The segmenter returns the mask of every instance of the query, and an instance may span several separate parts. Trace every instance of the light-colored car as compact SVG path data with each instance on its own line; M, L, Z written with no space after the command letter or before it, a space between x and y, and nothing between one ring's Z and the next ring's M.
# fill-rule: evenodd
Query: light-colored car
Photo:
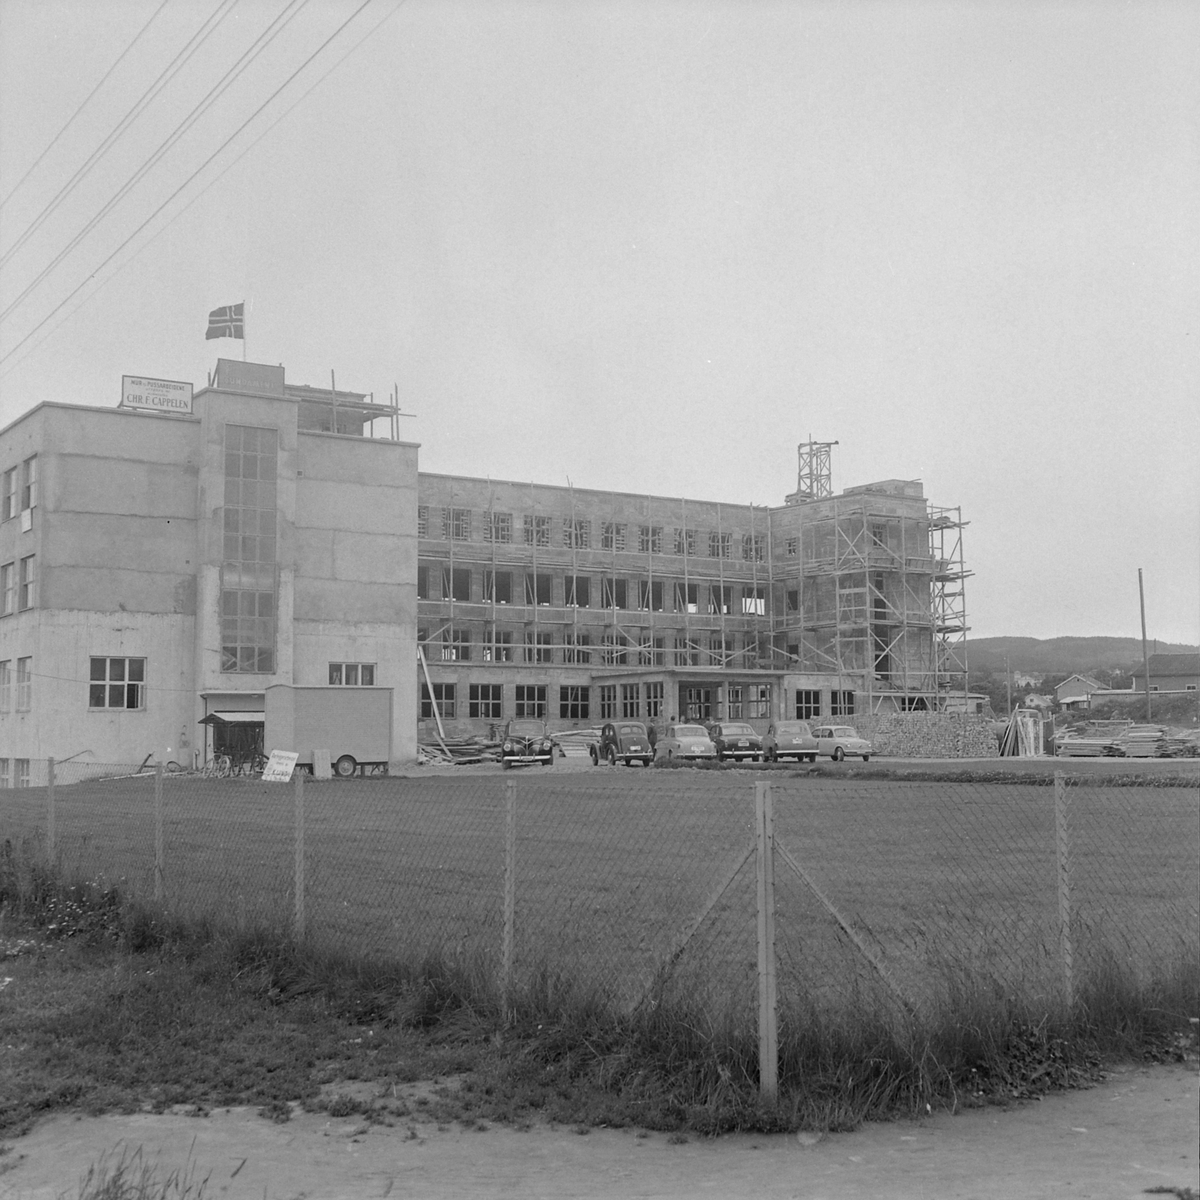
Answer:
M656 743L656 758L669 759L680 759L692 761L716 758L716 749L703 726L696 724L668 725Z
M763 739L763 756L766 761L776 761L791 757L799 761L815 762L817 755L817 742L807 721L801 720L783 720L771 724Z
M864 762L868 760L873 751L870 742L858 736L856 730L852 727L841 725L825 725L813 729L813 735L817 743L817 753L831 758L835 761L841 761L848 756L861 756Z
M709 735L714 744L718 761L726 759L758 761L762 752L762 744L760 736L751 725L745 722L730 721L713 724L709 728Z

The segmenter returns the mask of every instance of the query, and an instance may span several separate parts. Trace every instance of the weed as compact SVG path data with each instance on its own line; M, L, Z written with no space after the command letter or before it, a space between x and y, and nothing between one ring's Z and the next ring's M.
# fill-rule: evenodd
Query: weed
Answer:
M209 1181L209 1175L197 1180L193 1163L165 1174L157 1162L146 1162L141 1146L133 1150L121 1145L113 1155L106 1155L89 1168L78 1189L79 1200L203 1200Z

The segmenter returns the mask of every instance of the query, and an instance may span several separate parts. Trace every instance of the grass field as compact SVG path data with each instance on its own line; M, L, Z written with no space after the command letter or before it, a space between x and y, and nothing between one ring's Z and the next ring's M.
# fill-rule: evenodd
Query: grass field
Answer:
M777 863L777 929L781 994L792 988L836 1005L879 986L876 963L911 1002L921 1004L960 972L1036 997L1058 993L1063 981L1053 788L1029 783L833 778L773 774L777 838L806 876ZM544 973L603 991L627 1005L646 993L676 942L750 843L754 809L753 779L744 772L599 771L516 775L515 977ZM392 959L435 950L493 973L499 966L503 927L506 776L470 775L306 783L305 791L305 924L313 943ZM1072 951L1077 974L1106 954L1143 977L1200 937L1197 900L1200 853L1200 789L1152 779L1129 787L1085 775L1068 788ZM231 924L289 927L295 911L295 790L254 781L169 777L164 781L162 886L167 909ZM152 899L155 886L154 780L129 778L57 787L55 801L55 855L68 873L119 884L125 894ZM677 984L715 1005L751 1006L756 976L755 863L748 860L675 963ZM3 794L0 837L46 836L46 792L34 788Z

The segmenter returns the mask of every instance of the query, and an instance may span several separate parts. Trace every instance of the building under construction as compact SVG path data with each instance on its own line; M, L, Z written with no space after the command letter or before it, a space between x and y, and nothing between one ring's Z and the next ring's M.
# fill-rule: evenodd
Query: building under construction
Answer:
M422 662L421 715L424 737L438 720L464 732L486 732L513 716L538 716L564 727L623 717L655 721L745 719L764 726L771 718L850 718L857 714L943 709L950 695L964 693L966 676L963 526L959 510L930 506L919 481L888 480L832 492L830 442L801 444L797 488L778 508L419 473L418 480L418 639Z

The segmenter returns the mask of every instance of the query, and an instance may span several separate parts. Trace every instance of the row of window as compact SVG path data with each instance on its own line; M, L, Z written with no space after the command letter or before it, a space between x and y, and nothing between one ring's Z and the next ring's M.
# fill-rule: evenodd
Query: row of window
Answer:
M482 641L475 641L475 632L468 628L446 627L432 640L425 629L418 630L419 643L430 661L453 662L517 662L547 664L561 662L568 665L715 666L727 666L740 653L757 654L755 639L745 638L740 650L733 634L680 632L669 638L645 633L586 631L564 632L559 643L551 632L528 629L522 633L509 630L486 630Z
M822 712L822 694L820 690L812 689L797 689L795 699L795 718L805 720L818 719L824 716L837 717L849 717L854 714L855 694L852 690L844 690L834 689L830 691L830 704L828 713Z
M549 516L525 514L521 519L520 538L524 545L549 547L553 544L570 549L596 549L616 552L663 553L666 544L675 555L695 557L705 540L697 529L681 527L667 529L659 525L637 525L608 521L594 523L590 518L567 516L560 518L561 540L552 541L556 520ZM431 510L430 506L420 505L418 509L418 536L424 538L439 536L442 540L465 541L477 540L502 544L514 544L518 532L513 513L489 511L478 513L468 508L450 507ZM736 544L744 561L764 561L766 546L765 535L749 533L740 535L721 531L706 531L707 553L711 558L732 558ZM431 526L431 514L440 515L440 524Z
M503 685L496 683L468 683L464 690L453 683L433 683L432 696L428 684L420 684L420 713L422 720L434 717L434 702L442 719L468 718L495 721L507 719ZM660 682L597 685L597 719L661 719L664 714L664 684ZM511 717L548 719L550 687L545 684L517 684L513 687ZM561 720L587 720L592 718L592 686L564 685L558 688L558 715Z
M21 788L30 788L30 758L19 758L11 760L7 758L0 758L0 790L14 787Z
M485 569L478 573L467 567L418 565L418 599L437 599L503 605L523 604L529 607L551 607L556 594L562 597L559 607L614 609L657 612L669 611L689 614L761 616L766 614L767 589L765 584L743 584L736 595L732 584L626 578L607 576L599 578L599 589L593 576ZM440 577L440 595L434 595L430 586Z
M5 471L0 476L0 520L6 521L37 506L37 497L38 462L36 455L27 459L22 463Z
M28 555L19 560L0 565L0 617L35 608L37 601L37 577L35 555Z
M0 660L0 714L6 714L13 711L26 712L31 710L33 672L32 668L33 658L30 656L17 658L14 665L14 660Z

